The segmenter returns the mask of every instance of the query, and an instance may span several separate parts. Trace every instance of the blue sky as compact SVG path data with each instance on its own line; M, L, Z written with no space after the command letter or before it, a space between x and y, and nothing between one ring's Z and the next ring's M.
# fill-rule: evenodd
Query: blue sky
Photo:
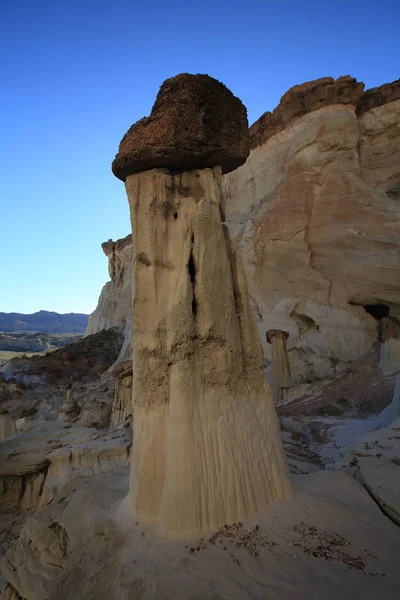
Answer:
M0 209L2 250L0 311L29 313L42 309L63 312L92 312L103 284L108 280L107 261L101 250L100 242L125 236L130 231L129 212L123 184L112 175L110 167L121 138L131 124L149 113L162 80L182 72L207 73L223 82L247 105L250 124L266 111L274 108L285 91L295 84L325 76L352 75L371 87L399 78L399 1L320 0L256 1L219 0L138 2L131 0L1 0L0 11L1 92L0 97Z

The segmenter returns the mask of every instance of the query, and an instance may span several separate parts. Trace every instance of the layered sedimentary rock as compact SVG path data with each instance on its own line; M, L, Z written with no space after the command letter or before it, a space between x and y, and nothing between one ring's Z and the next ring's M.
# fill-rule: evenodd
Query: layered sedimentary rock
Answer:
M228 169L245 160L248 152L247 118L244 106L223 85L207 76L181 75L163 84L148 122L155 132L148 138L142 135L143 122L134 125L124 137L113 165L114 173L126 179L126 189L130 205L133 239L133 417L135 433L133 444L130 500L134 513L138 518L156 521L162 531L180 533L206 530L245 518L270 502L288 498L291 491L278 425L268 384L262 372L263 360L258 336L249 307L246 280L239 254L232 252L229 238L222 222L221 166ZM182 114L182 98L200 111L200 115ZM159 168L137 173L142 167L161 166L185 171L175 175ZM153 138L160 141L162 160L154 149ZM191 161L190 155L196 142L201 151ZM182 148L182 161L177 160L177 148ZM161 98L166 110L159 110ZM187 171L194 166L204 168Z
M252 149L263 144L271 137L291 125L293 121L306 114L324 107L337 104L356 106L362 97L364 84L349 76L342 76L335 81L331 76L293 86L282 97L279 104L272 113L267 111L250 127L250 141Z
M57 491L67 482L78 477L91 475L126 465L128 460L128 448L131 442L122 426L113 433L99 433L96 429L74 426L58 421L38 422L27 426L22 433L0 443L0 509L19 508L25 509L43 506L50 502Z
M235 242L240 248L248 281L250 297L267 359L271 361L271 348L265 341L265 332L273 327L290 332L288 344L291 371L295 383L308 382L331 375L341 364L359 357L378 340L378 305L384 305L391 317L400 317L400 206L398 202L400 179L400 99L400 81L362 94L363 85L346 76L335 81L329 78L294 87L286 93L274 113L266 113L250 129L252 150L246 164L224 177L223 185L228 223Z
M101 292L97 306L95 310L90 316L85 336L96 333L104 329L108 329L112 327L117 327L130 333L130 324L132 293L132 271L131 267L132 257L132 243L131 234L124 238L120 239L115 242L111 240L102 244L102 248L108 259L108 269L110 281L105 284Z

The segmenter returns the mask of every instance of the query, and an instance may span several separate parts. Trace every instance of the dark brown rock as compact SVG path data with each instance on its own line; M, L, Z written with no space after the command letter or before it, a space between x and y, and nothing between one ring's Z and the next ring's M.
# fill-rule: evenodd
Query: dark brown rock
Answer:
M241 101L230 92L223 84L207 75L182 74L165 81L161 86L150 116L142 119L131 127L121 141L118 153L112 165L114 175L124 181L130 174L155 168L165 168L171 171L177 171L208 168L220 165L224 173L231 171L244 163L249 153L249 146L247 112Z
M364 92L357 107L357 114L360 115L371 109L396 100L400 99L400 78L390 83L388 83L378 87L369 89Z
M285 128L294 120L308 113L333 104L349 104L357 106L363 92L364 84L349 76L342 76L335 80L331 77L323 78L291 87L282 97L278 106L271 112L264 113L250 128L250 144L251 148L259 146L272 136Z

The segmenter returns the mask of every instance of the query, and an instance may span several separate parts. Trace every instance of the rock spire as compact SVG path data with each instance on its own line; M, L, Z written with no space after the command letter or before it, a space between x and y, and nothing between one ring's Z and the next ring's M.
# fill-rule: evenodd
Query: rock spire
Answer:
M133 247L133 437L130 502L137 519L157 522L161 532L179 535L208 530L246 518L270 502L287 499L292 492L277 420L269 387L262 370L263 360L259 337L250 312L246 280L239 254L233 251L223 220L221 174L244 162L249 151L246 111L241 102L222 84L205 75L183 74L166 81L162 86L150 117L135 124L122 140L119 153L113 164L114 174L125 180L131 215Z

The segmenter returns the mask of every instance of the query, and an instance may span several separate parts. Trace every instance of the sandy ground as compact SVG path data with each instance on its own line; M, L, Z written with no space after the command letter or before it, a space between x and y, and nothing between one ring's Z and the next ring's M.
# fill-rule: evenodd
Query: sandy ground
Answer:
M124 499L128 489L128 469L119 469L108 473L76 481L33 519L20 540L9 555L7 578L26 600L205 600L352 600L398 600L400 577L398 566L400 539L398 527L385 517L363 487L345 473L322 472L295 477L296 494L292 500L271 505L246 522L234 524L206 534L181 539L161 538L151 525L131 518ZM44 544L44 531L49 540Z

